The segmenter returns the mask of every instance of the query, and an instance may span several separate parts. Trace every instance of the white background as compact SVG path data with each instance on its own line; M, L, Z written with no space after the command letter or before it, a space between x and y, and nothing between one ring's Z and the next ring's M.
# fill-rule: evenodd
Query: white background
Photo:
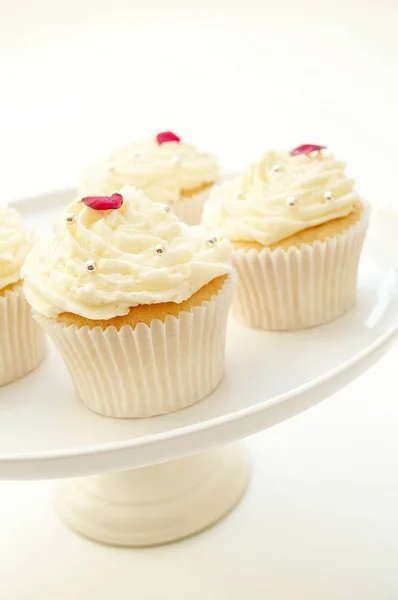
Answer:
M9 198L73 184L80 168L91 158L138 137L171 128L187 140L217 153L226 170L233 170L267 148L287 148L308 142L325 144L348 161L360 192L375 204L397 204L398 6L395 0L273 1L202 2L93 0L46 1L0 0L0 153L2 197ZM228 520L200 537L169 547L143 551L110 550L79 539L60 525L53 514L48 484L0 484L0 597L5 600L78 600L82 598L156 600L236 600L240 598L282 600L396 600L398 596L398 435L398 413L394 375L398 354L395 349L365 376L320 406L250 440L255 466L254 484L240 507Z

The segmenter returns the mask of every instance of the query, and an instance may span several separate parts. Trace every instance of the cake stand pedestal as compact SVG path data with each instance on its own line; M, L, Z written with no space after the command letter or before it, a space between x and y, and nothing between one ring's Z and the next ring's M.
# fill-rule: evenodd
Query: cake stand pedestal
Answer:
M112 473L104 475L64 480L56 485L56 504L62 520L75 530L89 538L109 544L123 546L151 546L179 540L203 530L224 517L238 502L247 488L249 477L249 467L246 452L240 443L209 450L191 456L143 468Z

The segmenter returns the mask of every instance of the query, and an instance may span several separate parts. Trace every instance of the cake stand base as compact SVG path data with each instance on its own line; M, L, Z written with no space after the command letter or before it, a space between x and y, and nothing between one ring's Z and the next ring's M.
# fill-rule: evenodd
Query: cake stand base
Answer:
M56 485L56 504L62 520L74 530L96 541L113 545L137 547L158 545L175 541L192 535L205 529L225 516L238 502L247 488L249 479L249 464L244 447L240 444L231 444L184 458L144 468L113 473L105 475L64 480Z

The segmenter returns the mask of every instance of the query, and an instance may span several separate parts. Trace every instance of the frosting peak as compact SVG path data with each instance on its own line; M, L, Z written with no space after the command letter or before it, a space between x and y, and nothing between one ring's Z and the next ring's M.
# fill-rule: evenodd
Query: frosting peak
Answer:
M206 242L205 234L200 227L189 227L183 223L164 205L150 201L142 191L126 186L121 191L123 203L119 209L107 211L94 210L78 200L73 201L54 224L52 233L38 242L28 256L23 271L25 279L24 290L29 302L36 311L48 317L55 317L64 312L70 312L91 319L107 319L127 314L130 308L142 304L152 304L172 301L180 304L213 279L232 271L229 263L231 247L228 241L224 240L216 244Z
M354 202L360 198L354 188L354 182L345 175L345 163L336 159L332 155L308 156L304 154L293 156L287 152L269 152L260 160L251 165L244 173L242 177L215 188L212 192L205 208L203 223L231 241L255 241L265 246L281 241L303 230L337 218L346 216L354 210Z
M142 140L115 152L108 157L93 164L82 172L78 188L81 195L86 195L98 192L109 194L119 191L126 184L130 184L139 189L143 190L150 199L171 204L179 202L181 191L195 190L203 185L215 182L218 176L218 168L216 160L213 155L201 152L194 147L183 142L176 136L169 131L159 135L170 134L168 139L161 138L162 144L158 140L158 136Z
M34 234L25 226L21 217L14 209L1 206L0 209L0 289L17 282L21 279L21 267L34 242Z

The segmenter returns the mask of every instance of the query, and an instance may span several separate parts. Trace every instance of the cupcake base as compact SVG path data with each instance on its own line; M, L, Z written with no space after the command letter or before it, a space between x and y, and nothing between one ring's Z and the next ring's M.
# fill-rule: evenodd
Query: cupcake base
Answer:
M312 244L304 243L298 247L291 245L288 249L280 248L271 249L264 247L260 249L235 248L233 260L238 273L237 289L232 308L233 315L243 324L252 328L275 331L302 329L319 325L334 320L354 306L356 300L357 272L362 248L368 225L369 206L365 205L355 224L340 233L322 240L316 239Z
M165 318L152 318L149 325L144 322L119 327L120 323L105 328L73 325L36 315L37 319L54 341L64 360L83 402L92 410L106 416L135 418L153 416L177 411L197 402L212 392L221 380L224 373L224 351L227 320L235 282L233 276L229 276L220 283L221 288L207 300L183 310L176 316L168 314Z
M203 186L202 191L197 192L192 195L189 190L181 193L180 201L172 205L171 206L172 210L180 220L189 225L200 225L204 205L210 194L213 185L214 184Z
M143 547L169 543L195 534L217 522L233 509L246 490L249 479L249 468L246 452L239 443L206 451L196 455L148 467L99 476L65 480L58 484L56 502L60 516L71 528L91 539L111 545Z
M45 335L32 316L31 310L24 297L21 284L16 284L1 291L0 300L0 385L5 385L25 375L39 365L45 356L46 350Z

